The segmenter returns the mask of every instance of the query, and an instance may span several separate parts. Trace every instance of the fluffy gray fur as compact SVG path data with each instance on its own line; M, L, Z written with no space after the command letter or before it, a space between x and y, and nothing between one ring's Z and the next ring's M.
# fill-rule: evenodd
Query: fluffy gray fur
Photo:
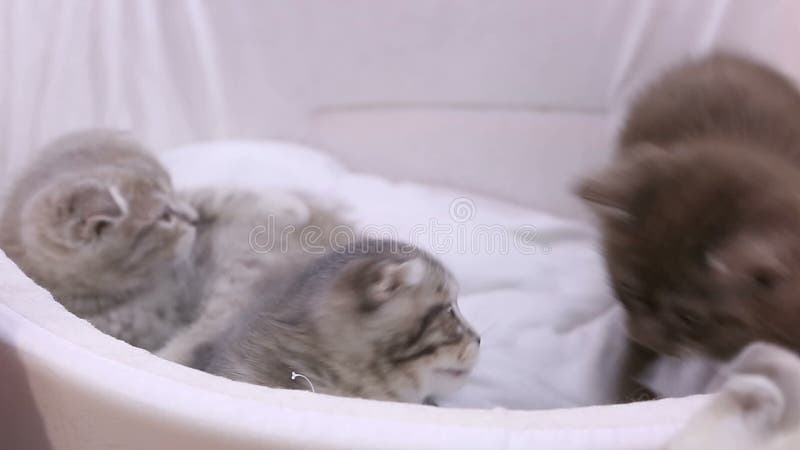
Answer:
M89 130L68 135L48 145L13 185L0 218L0 246L23 271L53 294L68 310L88 320L101 330L140 347L151 349L160 346L174 329L189 320L192 308L187 285L176 281L184 279L191 266L187 265L195 236L194 210L173 193L170 177L153 156L127 134L112 130Z
M449 272L432 256L412 246L391 241L362 240L318 258L279 289L270 288L275 280L268 278L256 287L250 301L223 339L197 348L193 366L230 378L268 386L295 389L309 389L305 381L291 376L297 372L308 378L317 392L346 396L410 402L420 402L430 397L447 394L461 385L477 361L480 339L460 314L457 303L457 283Z
M198 317L187 327L179 331L157 354L162 357L183 364L190 364L197 347L220 338L238 316L252 294L254 284L259 283L262 290L272 290L297 273L304 265L329 249L335 234L353 236L352 228L334 210L338 205L326 206L305 195L280 191L261 192L231 191L216 189L206 189L187 193L184 198L198 210L198 237L194 259L203 279L202 299Z
M302 196L280 191L258 193L220 188L174 193L169 175L147 150L125 133L112 130L89 130L66 136L49 145L14 184L1 218L0 247L35 281L50 291L69 311L88 320L102 331L147 350L163 349L163 356L183 363L197 343L211 338L227 325L228 317L239 308L243 291L265 273L278 274L289 271L302 259L310 257L297 249L301 233L287 234L285 230L301 230L315 224L319 241L341 220L333 213Z

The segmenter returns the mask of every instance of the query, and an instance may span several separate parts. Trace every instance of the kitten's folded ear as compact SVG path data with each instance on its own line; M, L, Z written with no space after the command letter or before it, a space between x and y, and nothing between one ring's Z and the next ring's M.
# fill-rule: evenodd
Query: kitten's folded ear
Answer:
M638 193L645 185L648 175L655 169L666 167L669 162L671 155L662 148L649 144L641 144L620 153L626 155L615 162L608 168L599 173L584 179L578 184L575 190L576 194L584 200L600 218L626 221L634 218L631 209Z
M94 238L102 234L107 227L112 225L124 216L127 206L125 200L115 187L111 187L95 182L82 182L70 190L59 210L61 214L70 220L74 227L74 235L80 239L87 240Z
M380 261L374 264L369 265L366 269L368 283L364 286L366 295L373 307L377 307L393 298L396 294L402 290L419 285L423 281L427 264L419 258L416 257L403 262L389 261Z

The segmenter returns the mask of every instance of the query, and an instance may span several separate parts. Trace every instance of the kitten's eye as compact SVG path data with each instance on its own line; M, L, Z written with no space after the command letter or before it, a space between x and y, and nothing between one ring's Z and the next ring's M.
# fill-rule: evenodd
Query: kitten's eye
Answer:
M758 270L752 274L752 279L756 286L761 289L766 290L772 289L775 285L777 281L777 277L772 273L766 270Z
M108 228L111 224L109 221L102 220L98 220L94 225L93 227L93 231L96 237L100 237Z
M440 283L436 288L436 292L437 294L441 294L445 291L445 287L444 283Z
M173 218L173 214L169 210L165 210L162 214L159 219L160 221L168 223L172 222Z
M695 313L688 311L680 310L675 312L676 315L684 324L692 326L699 325L703 323L703 318L699 315Z

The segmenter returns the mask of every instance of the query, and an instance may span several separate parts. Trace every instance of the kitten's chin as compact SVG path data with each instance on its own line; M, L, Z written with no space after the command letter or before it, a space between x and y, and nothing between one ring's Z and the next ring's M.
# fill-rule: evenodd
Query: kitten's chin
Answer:
M455 379L464 378L469 374L470 370L466 369L452 368L438 368L433 371L436 375Z
M426 398L432 398L436 400L450 396L456 392L465 385L468 378L469 370L462 374L457 375L435 371L432 375L429 381L430 388Z
M455 365L451 366L438 366L431 369L428 373L428 383L430 390L430 395L436 398L450 395L465 385L473 369L473 365L463 366L465 365Z

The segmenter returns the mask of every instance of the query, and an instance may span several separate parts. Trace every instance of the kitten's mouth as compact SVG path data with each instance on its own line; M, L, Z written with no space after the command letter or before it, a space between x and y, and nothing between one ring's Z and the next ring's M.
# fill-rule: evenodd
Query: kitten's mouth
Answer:
M455 378L459 378L467 375L469 371L465 369L446 368L434 369L435 373Z

